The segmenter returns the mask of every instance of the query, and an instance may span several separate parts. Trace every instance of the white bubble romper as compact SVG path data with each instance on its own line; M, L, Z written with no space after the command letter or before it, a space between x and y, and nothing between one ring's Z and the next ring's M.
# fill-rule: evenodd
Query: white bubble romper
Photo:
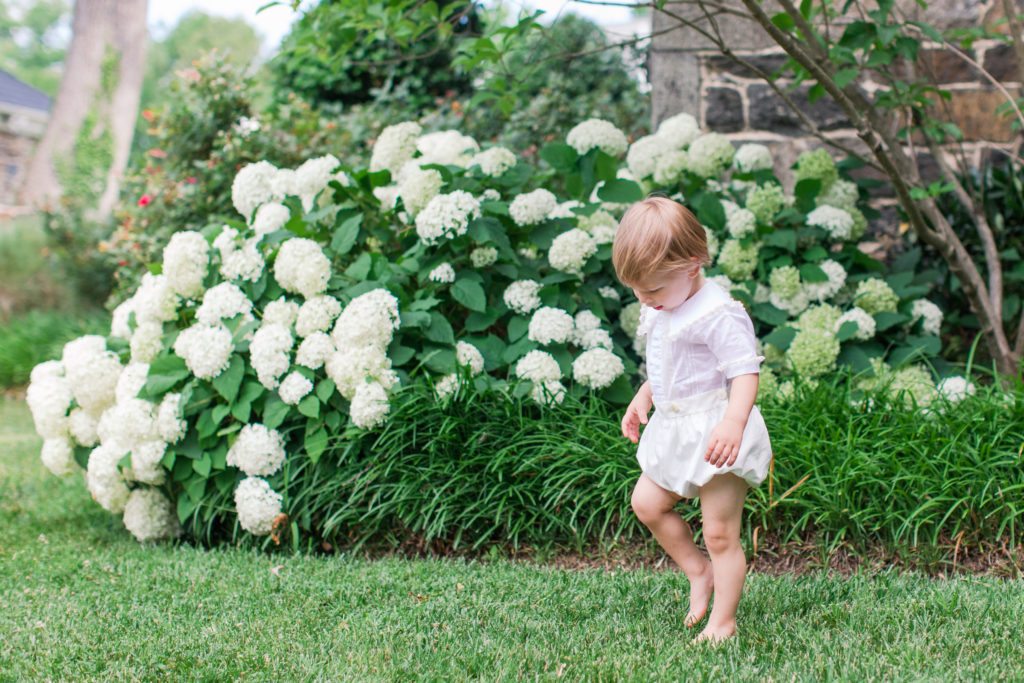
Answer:
M655 410L639 441L637 458L643 472L658 485L683 497L694 497L713 476L730 472L744 479L752 487L757 486L766 478L772 456L770 440L764 420L756 405L752 408L741 442L739 455L732 466L717 467L704 460L711 432L727 411L729 380L739 375L757 373L764 357L757 354L753 325L742 303L735 300L713 281L706 280L701 288L671 312L642 306L638 334L646 334L646 362Z

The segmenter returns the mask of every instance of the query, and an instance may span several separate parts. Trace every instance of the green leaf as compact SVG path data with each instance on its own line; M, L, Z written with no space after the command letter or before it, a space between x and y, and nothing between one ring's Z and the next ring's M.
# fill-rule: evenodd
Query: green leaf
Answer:
M473 312L468 315L465 322L465 330L469 332L478 332L486 330L492 326L501 315L501 310L494 308L482 313L478 312Z
M364 214L357 213L344 221L335 231L330 246L336 255L343 255L348 253L356 243Z
M317 423L311 421L307 426L304 442L304 448L311 461L315 464L326 448L328 443L328 435L325 429Z
M245 367L243 359L237 355L233 355L228 368L212 380L212 384L215 389L229 404L235 400L244 375Z
M147 380L142 392L149 398L155 398L168 391L179 382L189 377L190 373L184 361L176 355L164 355L154 360L150 365Z
M799 268L801 280L808 283L819 283L828 281L828 276L822 268L817 265L810 263L804 263Z
M455 339L453 330L447 318L438 312L435 311L430 314L431 320L431 326L424 332L424 336L431 341L441 344L454 345Z
M909 317L903 314L890 312L880 312L873 316L876 322L876 332L881 332L907 321Z
M790 32L794 30L795 26L794 20L785 12L779 12L771 17L771 23L780 29L786 32Z
M301 414L311 418L316 418L319 416L320 408L320 400L315 394L311 394L304 397L297 406L298 410Z
M620 375L613 383L601 392L603 397L611 403L619 405L628 405L635 395L635 391L625 375Z
M194 511L197 505L186 495L183 494L178 497L177 504L177 515L180 523L184 524Z
M206 477L210 474L212 463L211 457L209 453L205 453L200 459L192 461L192 466L194 471L201 476Z
M783 229L774 231L766 235L763 240L765 244L782 248L791 252L795 252L797 247L797 236L795 231L791 229Z
M509 341L514 342L524 337L528 331L529 323L529 319L524 316L515 316L509 321L508 328L508 337Z
M796 330L786 326L780 326L767 335L762 339L763 343L772 345L783 351L787 350L796 335Z
M834 77L834 81L840 88L844 88L856 79L860 72L859 68L849 67L837 71Z
M711 193L702 193L696 201L697 217L701 223L714 230L723 230L726 226L726 217L723 205L717 196Z
M782 325L789 319L789 314L768 303L756 303L752 308L752 312L754 317L770 325L775 326Z
M821 181L815 178L806 178L799 181L794 188L797 208L804 213L810 213L815 207L815 200L821 189Z
M836 334L836 338L841 342L846 341L854 337L859 330L859 326L855 321L850 320L843 322Z
M318 383L316 387L315 392L320 401L326 404L335 391L336 386L333 380L326 378ZM392 360L394 363L394 359L392 356Z
M540 154L541 158L558 171L570 171L574 169L576 162L579 157L575 149L568 145L563 143L549 143L542 148Z
M451 286L451 291L453 298L467 308L474 311L483 312L486 310L486 296L482 287L479 283L464 278L460 278Z
M934 336L908 336L905 344L898 347L890 354L888 360L891 365L898 366L915 359L938 355L941 349L941 340Z
M598 191L598 197L604 201L614 203L630 203L638 201L643 198L643 190L636 182L629 180L616 178L605 182Z
M263 411L262 420L264 425L272 429L281 425L286 418L291 407L283 402L277 394L269 394L266 401Z

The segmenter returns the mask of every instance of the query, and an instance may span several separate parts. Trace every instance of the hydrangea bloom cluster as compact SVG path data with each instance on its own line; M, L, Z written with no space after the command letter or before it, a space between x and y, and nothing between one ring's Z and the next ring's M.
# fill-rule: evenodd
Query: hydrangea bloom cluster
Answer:
M416 231L421 240L428 245L435 244L442 239L449 239L467 233L469 222L480 214L480 202L469 193L458 189L451 193L436 195L416 217Z
M538 189L531 192L519 195L515 198L509 207L509 214L517 225L524 226L537 224L547 219L549 214L555 209L558 203L555 195L545 189Z
M624 133L611 123L601 119L588 119L578 124L568 132L566 142L582 156L592 149L597 148L609 155L617 157L625 153L628 146L628 142Z
M554 240L548 254L549 263L554 269L571 274L582 275L582 270L588 259L596 253L597 245L590 234L579 228L574 228L557 236Z

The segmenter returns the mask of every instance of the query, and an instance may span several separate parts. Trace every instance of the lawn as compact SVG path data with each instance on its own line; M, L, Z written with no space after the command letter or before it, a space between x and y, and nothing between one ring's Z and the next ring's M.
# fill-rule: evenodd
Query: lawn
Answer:
M840 577L821 572L798 577L751 575L740 614L741 638L720 648L691 645L681 622L687 599L686 579L672 571L565 570L508 561L421 560L265 555L248 550L138 545L115 519L91 501L80 478L58 481L38 463L38 444L25 406L10 399L0 401L0 582L1 680L255 679L260 680L459 680L463 679L708 680L726 677L745 680L874 680L1024 679L1024 647L1018 634L1024 619L1024 581L972 576L946 579L891 573Z

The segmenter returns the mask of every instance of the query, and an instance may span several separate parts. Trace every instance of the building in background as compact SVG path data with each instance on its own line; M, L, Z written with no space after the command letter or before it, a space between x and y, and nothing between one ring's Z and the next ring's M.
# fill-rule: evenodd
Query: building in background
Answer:
M34 147L45 131L51 104L49 96L16 78L6 71L0 70L0 204L9 206L15 203Z

